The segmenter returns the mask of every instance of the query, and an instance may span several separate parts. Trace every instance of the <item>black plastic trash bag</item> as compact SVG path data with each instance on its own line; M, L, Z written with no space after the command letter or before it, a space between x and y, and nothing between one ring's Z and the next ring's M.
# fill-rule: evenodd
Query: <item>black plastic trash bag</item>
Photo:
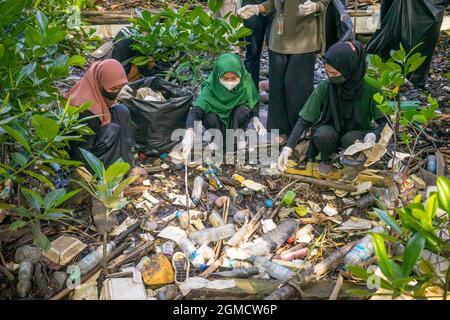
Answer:
M353 28L353 24L351 18L348 13L345 6L345 0L332 0L329 5L326 12L326 51L334 44L338 42L350 41L354 40Z
M445 8L450 4L450 0L383 0L383 16L381 22L381 28L376 31L367 45L367 53L372 54L376 54L385 59L389 58L391 50L398 50L401 42L407 52L423 41L423 43L416 51L428 57L420 68L410 77L411 82L417 86L423 87L427 80L434 50L439 37L441 27L444 15Z
M166 100L165 102L155 101L146 101L133 98L127 102L130 110L130 122L136 144L135 149L148 155L156 156L164 152L168 152L179 141L171 141L172 132L177 129L185 128L186 119L193 99L193 94L183 87L171 83L157 77L144 78L128 85L134 90L134 96L139 88L148 87L156 92L160 92Z

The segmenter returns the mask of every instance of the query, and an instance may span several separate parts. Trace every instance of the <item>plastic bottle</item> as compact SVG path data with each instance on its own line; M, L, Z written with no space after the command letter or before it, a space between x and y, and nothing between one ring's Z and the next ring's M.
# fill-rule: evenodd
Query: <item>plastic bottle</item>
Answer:
M298 226L298 223L294 220L287 220L278 225L276 229L270 231L263 236L261 241L249 248L255 256L262 256L267 254L279 247L294 233Z
M211 242L215 242L221 240L226 239L232 236L235 232L234 225L232 224L227 224L222 226L213 228L206 229L194 232L189 235L190 239L196 243L201 245L203 244L207 244Z
M17 285L17 290L20 297L22 298L26 297L29 292L31 289L32 284L33 264L31 261L24 261L19 264L18 282Z
M232 198L233 203L239 205L244 199L243 195L237 192L237 190L233 187L227 187L227 189L229 193Z
M205 181L202 176L198 176L194 179L194 183L191 198L194 205L198 205L200 202L202 194L204 183Z
M427 160L427 171L428 171L434 174L436 173L436 156L432 154L433 155L428 155Z
M202 270L206 268L205 259L198 251L189 239L185 238L183 238L178 244L181 249L185 254L191 262L193 266Z
M295 273L293 272L289 269L285 267L270 261L266 258L264 257L260 257L252 256L250 259L254 264L257 267L263 270L267 273L272 277L280 281L284 282L289 280L295 277Z
M362 238L360 242L353 247L347 254L344 258L344 265L358 265L369 259L374 253L373 245L372 241L372 237L370 234ZM370 230L372 232L381 233L385 231L385 229L379 226L374 228Z
M214 211L209 215L208 220L213 227L218 227L224 225L226 225L225 224L224 220L223 220L221 215L216 211Z
M248 220L249 216L248 211L246 210L241 210L239 211L238 211L234 214L233 219L234 222L240 225L242 225Z
M190 216L188 212L186 211L177 211L176 213L176 217L178 218L180 225L181 228L183 229L187 229L190 223Z
M240 261L228 258L224 258L221 264L221 267L226 268L232 269L245 268L249 268L253 266L249 263L244 261Z
M83 275L90 271L91 270L97 265L100 263L103 257L103 245L100 245L98 248L86 256L76 264L80 271L80 274ZM111 242L107 244L107 254L111 253L112 249L114 249L116 245L114 241L111 241Z
M224 188L221 182L217 176L215 170L211 168L208 168L205 172L204 174L207 179L208 179L210 184L217 190L221 190Z

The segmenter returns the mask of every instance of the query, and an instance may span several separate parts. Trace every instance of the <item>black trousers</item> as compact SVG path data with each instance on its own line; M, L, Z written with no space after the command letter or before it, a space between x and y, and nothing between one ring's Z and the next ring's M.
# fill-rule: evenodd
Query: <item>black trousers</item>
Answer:
M260 62L264 40L268 47L271 27L273 18L273 13L272 15L266 16L259 15L251 17L250 19L244 21L244 26L252 30L252 35L245 37L245 41L250 43L246 47L245 62L245 66L248 71L251 75L254 82L257 88L259 84L260 78Z
M269 130L278 129L280 134L289 136L297 121L299 112L315 88L313 83L314 77L315 53L293 54L280 54L269 50L269 79L270 87L268 117L268 123L267 125Z
M245 130L251 120L252 112L247 106L237 106L233 111L231 115L230 123L228 129L241 129ZM204 115L202 122L206 129L216 129L221 130L224 138L226 135L226 129L224 125L217 114L212 112L209 112Z
M97 118L90 119L85 122L95 134L83 136L84 141L80 142L79 141L71 143L71 159L85 162L86 168L90 169L78 148L85 149L93 154L103 162L106 169L120 158L124 161L129 163L133 167L134 161L131 149L133 142L133 138L131 130L128 123L129 115L129 111L127 107L121 103L110 108L111 118L111 123L101 127L101 121ZM88 110L80 114L80 118L85 118L94 114Z
M328 162L333 154L338 151L339 147L341 147L345 149L351 145L357 140L364 141L365 134L361 131L350 131L341 136L335 129L334 127L328 125L324 125L314 130L310 146L309 153L309 158L312 159L319 153L321 153L321 161Z
M335 7L331 1L327 8L326 13L326 26L325 30L326 34L326 51L333 45L338 42L343 35L341 30L338 26L340 25L340 17L339 13ZM346 4L346 0L339 0L345 7Z

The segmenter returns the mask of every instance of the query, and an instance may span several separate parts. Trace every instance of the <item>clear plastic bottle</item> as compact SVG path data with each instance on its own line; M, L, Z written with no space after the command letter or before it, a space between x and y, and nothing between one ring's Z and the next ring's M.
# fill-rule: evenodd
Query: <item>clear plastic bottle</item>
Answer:
M345 265L358 265L368 260L374 253L373 245L372 240L372 236L369 234L363 238L350 250L344 258ZM385 231L385 229L379 226L374 228L370 230L372 232L381 233Z
M189 239L185 238L183 238L178 244L181 249L191 262L193 266L202 270L206 268L205 259L198 251L196 248Z
M103 255L103 245L100 245L98 248L86 256L76 264L80 270L80 274L83 275L92 270L95 266L101 262ZM111 253L112 249L114 249L116 245L113 240L111 242L107 244L107 254Z
M194 180L193 190L192 191L191 198L194 205L198 205L200 202L204 185L205 181L202 176L197 176Z
M213 227L218 227L224 225L225 225L225 223L221 216L219 212L215 211L214 211L209 215L208 220Z
M295 277L295 273L293 272L289 269L283 266L276 263L270 262L267 258L263 257L259 257L253 256L250 259L254 264L257 267L263 270L267 273L272 277L280 281L287 281Z
M188 212L186 211L177 211L176 213L176 217L178 218L180 225L181 228L183 229L187 229L190 223L190 216Z
M207 244L211 242L215 242L221 240L226 239L232 236L235 232L234 225L232 224L227 224L222 226L213 228L206 229L194 232L189 235L190 239L196 243L201 245L203 244Z
M279 247L292 235L298 227L298 223L294 220L287 220L278 225L276 229L270 231L263 236L261 241L249 248L255 256L262 256L267 254Z
M251 264L245 261L240 261L228 258L224 258L221 264L221 267L226 268L234 269L243 268L251 268L252 266Z

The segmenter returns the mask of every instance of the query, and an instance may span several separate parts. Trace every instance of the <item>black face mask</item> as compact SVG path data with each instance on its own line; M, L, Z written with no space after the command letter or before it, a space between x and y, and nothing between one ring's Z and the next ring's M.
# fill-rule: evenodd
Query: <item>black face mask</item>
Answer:
M112 101L116 100L117 96L118 96L119 92L110 92L106 90L103 88L101 88L101 92L103 96L107 99Z
M341 76L337 76L329 77L330 82L334 84L335 85L343 85L341 84L345 83L346 79L345 80L344 76L340 75Z

